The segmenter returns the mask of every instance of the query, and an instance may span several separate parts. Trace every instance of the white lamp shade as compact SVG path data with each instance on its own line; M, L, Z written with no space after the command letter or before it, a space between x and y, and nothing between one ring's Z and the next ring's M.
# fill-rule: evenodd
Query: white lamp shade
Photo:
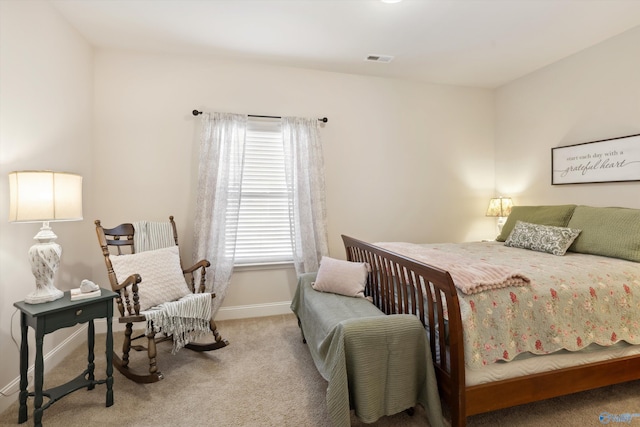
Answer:
M486 216L497 217L507 217L511 212L513 205L512 199L507 197L491 198L489 204L486 214Z
M82 176L75 174L63 172L43 171L18 171L9 173L9 195L10 199L9 216L9 222L72 221L82 220Z

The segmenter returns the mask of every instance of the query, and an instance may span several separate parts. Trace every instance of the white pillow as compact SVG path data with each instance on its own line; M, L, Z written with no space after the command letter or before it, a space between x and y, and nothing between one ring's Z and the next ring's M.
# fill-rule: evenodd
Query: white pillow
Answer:
M191 293L183 275L180 262L178 246L171 247L131 254L115 256L109 256L119 284L132 274L139 274L142 279L139 285L139 302L141 310L145 310L165 302L176 300Z
M364 292L369 266L367 263L345 261L323 256L321 260L319 269L317 273L316 280L312 284L313 289L324 292L329 292L352 297L359 297L364 298Z

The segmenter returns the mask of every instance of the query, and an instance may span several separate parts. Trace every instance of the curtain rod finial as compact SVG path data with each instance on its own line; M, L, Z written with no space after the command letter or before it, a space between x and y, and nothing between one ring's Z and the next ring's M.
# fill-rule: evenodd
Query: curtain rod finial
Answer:
M202 112L197 110L193 110L192 113L195 117L196 116L200 114L202 114Z

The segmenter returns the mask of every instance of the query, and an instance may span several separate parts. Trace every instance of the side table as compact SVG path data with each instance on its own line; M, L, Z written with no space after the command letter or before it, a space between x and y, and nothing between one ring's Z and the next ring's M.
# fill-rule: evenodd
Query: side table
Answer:
M81 388L93 389L96 384L106 384L107 389L106 398L106 407L113 406L113 369L112 365L113 343L112 329L113 299L117 294L101 287L101 296L82 300L71 301L69 291L65 292L63 297L57 300L40 304L29 304L24 301L13 303L21 312L20 380L19 408L18 423L23 423L27 421L27 397L34 396L34 427L42 427L42 418L44 410L61 398ZM86 370L76 378L62 385L43 391L43 374L44 370L43 351L43 341L46 334L62 328L69 327L88 321L88 365ZM106 342L106 379L96 380L94 374L94 353L95 333L94 318L106 318L107 327ZM36 347L34 377L34 392L27 392L28 379L27 375L29 354L27 334L29 325L34 329ZM48 403L43 404L43 396L49 397Z

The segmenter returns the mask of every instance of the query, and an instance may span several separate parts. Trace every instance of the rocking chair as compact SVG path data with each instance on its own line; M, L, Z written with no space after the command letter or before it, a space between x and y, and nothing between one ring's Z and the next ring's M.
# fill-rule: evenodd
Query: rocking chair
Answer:
M205 294L205 273L210 264L208 260L202 260L187 269L182 269L177 248L178 240L176 227L173 216L169 216L169 223L149 223L160 225L165 235L156 245L167 249L157 249L141 242L147 242L145 232L141 232L136 236L136 227L130 223L125 223L109 229L103 227L99 219L95 221L98 240L103 253L112 290L117 293L116 301L119 312L119 323L126 324L121 358L115 351L113 357L113 364L124 376L138 383L152 383L163 379L163 375L158 369L156 363L156 343L174 338L165 332L165 336L157 337L154 328L149 328L149 323L153 324L153 318L145 305L151 306L179 299L183 296L189 299L188 293L203 300L210 310L210 299L198 294ZM184 347L196 351L207 351L219 349L228 345L228 341L221 338L211 315L206 326L206 316L200 329L213 334L213 341L204 343L192 341L184 344ZM130 349L147 352L149 365L147 374L136 372L130 368ZM146 271L144 275L133 272L117 277L115 269L122 271L121 267L114 269L114 264L119 264L125 260L140 265L139 269L126 264L137 272ZM144 321L147 327L145 332L132 338L133 324ZM172 269L172 273L169 277L177 280L162 280L156 277L155 271L148 271L156 265L163 271L159 275L166 279L166 269ZM132 345L132 341L143 338L147 339L146 345ZM199 285L196 289L194 273L200 272ZM163 282L163 286L157 286L159 281ZM151 242L153 232L148 235ZM210 293L211 298L215 298L215 294ZM162 300L167 296L172 299Z

